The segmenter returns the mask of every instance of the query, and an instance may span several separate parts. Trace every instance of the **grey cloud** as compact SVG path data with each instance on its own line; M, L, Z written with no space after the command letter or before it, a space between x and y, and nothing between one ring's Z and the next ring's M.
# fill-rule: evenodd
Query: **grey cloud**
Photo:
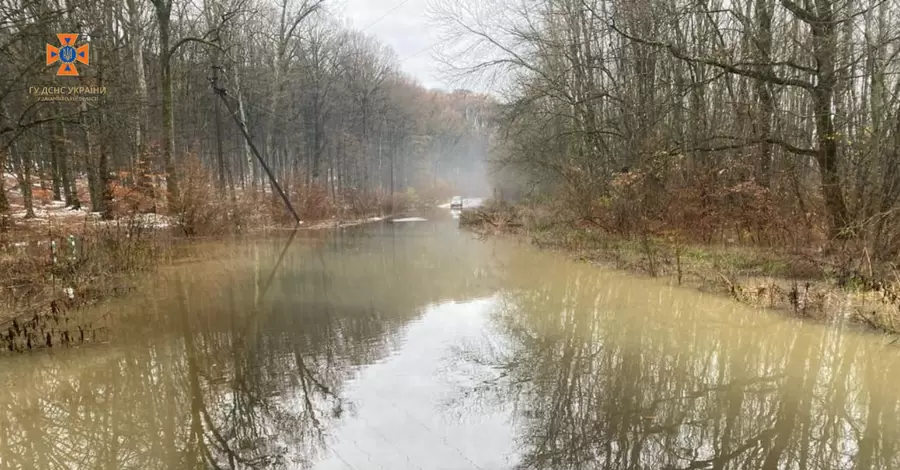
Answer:
M429 24L426 16L427 0L388 0L345 0L342 11L338 13L351 20L354 26L376 37L394 50L401 63L401 68L427 87L451 89L455 86L441 78L439 63L431 58L428 48L438 43L439 37L435 29Z

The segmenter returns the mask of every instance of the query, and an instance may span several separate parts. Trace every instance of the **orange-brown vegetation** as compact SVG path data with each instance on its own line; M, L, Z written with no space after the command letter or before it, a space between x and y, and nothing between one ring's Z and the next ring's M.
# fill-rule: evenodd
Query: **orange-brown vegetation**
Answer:
M6 224L0 227L0 321L26 316L29 320L42 324L62 309L75 310L82 305L91 304L129 288L131 275L152 268L166 258L167 241L173 236L215 236L276 226L294 226L294 220L281 198L270 186L220 187L215 174L195 155L185 155L179 160L180 198L171 208L166 206L164 178L152 170L148 159L137 163L136 174L124 171L114 174L109 186L115 220L105 221L90 210L90 198L86 178L79 177L76 186L83 209L76 211L59 204L52 204L53 192L34 187L32 192L36 219L24 219L23 199L15 178L7 178L6 191L12 210L0 220ZM404 211L424 202L434 202L411 190L391 196L386 191L362 191L351 188L336 191L301 174L282 184L307 229L325 228L364 221L369 217ZM427 198L453 191L444 185L429 190ZM69 299L65 287L73 287L75 298ZM70 246L70 235L77 241L74 253ZM26 341L23 336L15 347L25 347ZM54 342L62 341L63 337L54 337Z
M748 176L750 169L734 166L725 171L694 173L687 179L683 173L650 168L625 170L612 179L605 194L597 195L595 182L586 181L573 171L552 197L523 199L517 205L495 200L480 210L463 212L462 224L482 233L515 233L542 247L575 253L578 258L655 276L670 276L677 282L726 293L738 299L770 307L781 307L810 317L849 317L887 331L900 331L900 275L891 261L892 249L877 250L866 226L861 227L857 236L845 239L828 239L825 207L815 188L802 187L790 174L775 174L768 188Z
M34 201L43 204L48 204L52 201L53 197L53 192L50 190L39 188L32 188L32 197Z

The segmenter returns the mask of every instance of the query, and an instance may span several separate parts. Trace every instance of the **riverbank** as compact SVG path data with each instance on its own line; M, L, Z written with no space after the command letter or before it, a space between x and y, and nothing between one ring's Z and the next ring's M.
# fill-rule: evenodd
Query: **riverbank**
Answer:
M258 224L236 233L205 236L187 236L175 219L151 213L104 222L97 214L42 210L38 217L20 222L12 229L2 233L0 244L0 329L3 339L2 349L20 351L96 340L99 333L101 340L107 329L103 318L88 318L82 314L87 308L131 292L141 278L178 259L176 246L202 238L224 239L234 235L252 236L297 229L306 231L329 230L378 222L387 217L376 215L336 218L306 222L298 225Z
M869 266L863 270L851 269L844 253L815 250L793 250L732 244L706 245L683 242L674 236L615 237L588 223L561 222L540 210L504 205L490 204L481 209L463 212L459 225L483 236L496 235L508 237L603 267L627 271L634 274L666 279L672 283L728 296L743 303L779 311L798 317L827 322L847 321L871 329L894 334L900 333L900 276L891 266Z

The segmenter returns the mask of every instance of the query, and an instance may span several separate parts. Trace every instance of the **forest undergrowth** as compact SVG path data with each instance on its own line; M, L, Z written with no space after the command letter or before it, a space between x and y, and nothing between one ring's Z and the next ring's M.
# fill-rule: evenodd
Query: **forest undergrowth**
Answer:
M884 332L900 333L900 271L895 263L900 246L882 218L852 224L853 232L829 239L823 202L811 191L796 192L796 188L773 186L765 188L751 180L732 183L700 178L690 183L674 181L664 182L650 174L636 170L621 173L612 183L609 193L599 198L584 197L593 193L570 186L544 197L526 196L513 203L497 197L478 210L462 212L461 225L482 235L508 235L543 249L563 252L579 260L647 276L665 278L677 284L728 295L741 302L821 321L848 321Z
M186 158L181 168L182 187L179 202L172 208L165 207L162 181L146 175L140 182L122 174L110 184L113 204L108 214L74 209L52 201L52 193L33 188L33 217L27 217L18 188L7 185L10 208L0 219L0 332L8 349L20 351L38 347L75 342L104 332L103 319L85 319L81 314L87 307L130 291L140 276L174 260L177 244L204 239L219 239L237 236L249 236L296 227L301 230L325 229L364 223L448 198L452 190L445 184L417 192L413 188L391 196L383 191L356 191L348 189L339 193L321 184L310 183L303 174L285 184L288 197L303 222L298 225L280 197L268 184L225 190L197 159Z

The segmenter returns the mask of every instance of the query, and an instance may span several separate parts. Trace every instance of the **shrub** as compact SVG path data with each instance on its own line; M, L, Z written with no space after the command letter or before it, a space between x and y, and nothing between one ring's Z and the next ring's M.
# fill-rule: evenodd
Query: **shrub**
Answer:
M228 231L229 215L235 208L229 199L221 194L215 194L214 177L202 164L195 154L189 154L182 158L180 196L175 206L176 212L174 216L184 233L189 236L202 235L217 235Z

